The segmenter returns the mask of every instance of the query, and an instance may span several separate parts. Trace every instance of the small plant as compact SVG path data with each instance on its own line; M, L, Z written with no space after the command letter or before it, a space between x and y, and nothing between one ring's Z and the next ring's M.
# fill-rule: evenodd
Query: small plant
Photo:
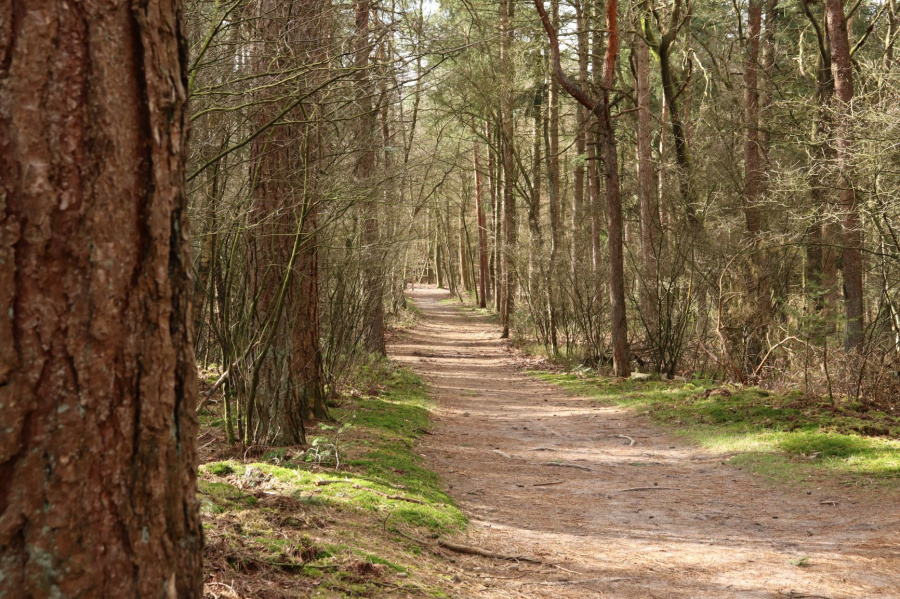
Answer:
M340 435L353 427L352 423L343 423L339 427L331 425L323 424L319 426L320 430L327 431L334 431L334 436L330 439L325 439L321 437L317 437L312 440L310 447L306 452L305 461L314 463L318 465L333 465L336 472L341 467L340 452Z

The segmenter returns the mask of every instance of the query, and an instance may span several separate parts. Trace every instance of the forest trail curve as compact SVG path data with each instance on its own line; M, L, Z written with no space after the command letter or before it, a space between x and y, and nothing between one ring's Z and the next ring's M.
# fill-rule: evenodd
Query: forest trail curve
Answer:
M437 404L435 427L419 447L429 466L442 476L452 497L471 520L469 530L459 542L497 552L534 557L545 562L539 565L452 554L460 575L458 597L763 598L900 598L900 505L895 491L777 486L723 462L723 458L671 436L644 417L622 408L603 406L521 373L511 363L511 356L487 318L441 302L451 294L429 287L418 287L408 295L424 313L419 324L389 345L390 354L422 375L431 386Z

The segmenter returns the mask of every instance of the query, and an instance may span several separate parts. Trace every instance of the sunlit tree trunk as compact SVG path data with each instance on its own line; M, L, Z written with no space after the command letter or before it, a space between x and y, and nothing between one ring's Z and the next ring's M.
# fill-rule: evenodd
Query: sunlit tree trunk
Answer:
M517 221L514 189L516 174L513 145L514 141L513 110L513 88L515 75L511 52L511 46L514 33L511 23L513 12L513 4L508 0L500 0L501 43L500 58L502 76L501 87L501 131L503 182L502 209L502 297L501 314L502 338L509 338L511 319L514 310L517 282L515 254L517 246Z
M480 165L480 145L476 142L473 147L473 155L478 235L479 274L478 279L480 292L479 297L479 308L486 308L488 292L488 255L486 222L483 205L483 183Z
M550 74L548 116L548 120L545 132L549 139L546 140L547 148L547 172L549 199L549 211L551 231L551 243L547 281L548 309L548 324L551 349L555 354L558 350L557 327L557 305L558 301L556 289L559 251L562 245L561 203L559 150L559 82ZM554 27L558 28L559 20L559 0L551 0L551 16Z
M864 324L863 291L862 238L857 200L849 169L851 145L850 132L851 104L854 94L852 68L847 26L841 0L825 0L825 12L832 59L831 64L834 82L837 115L836 132L836 150L841 180L841 196L843 235L842 262L844 303L846 324L844 345L847 351L852 351L862 343Z
M109 1L66 2L18 0L0 7L0 241L0 595L8 599L58 597L162 599L202 597L202 532L196 496L197 377L191 330L189 258L184 185L187 135L185 42L181 37L181 2L162 0L149 4Z
M624 287L624 259L622 214L615 133L613 129L610 106L610 97L619 47L619 37L616 0L606 0L606 46L603 59L600 100L594 100L582 89L567 77L561 67L559 44L556 32L544 8L542 0L535 0L535 4L550 40L555 75L565 90L583 105L589 107L597 117L602 157L604 166L606 206L609 243L609 265L611 318L611 336L613 367L616 376L629 376L630 369L627 336L627 322Z

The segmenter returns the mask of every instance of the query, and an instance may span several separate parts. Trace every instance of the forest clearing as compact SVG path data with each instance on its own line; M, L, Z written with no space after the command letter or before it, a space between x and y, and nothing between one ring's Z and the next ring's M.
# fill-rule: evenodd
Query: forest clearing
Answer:
M900 6L893 0L15 0L0 3L0 599L279 599L291 597L898 597L900 446L900 165Z

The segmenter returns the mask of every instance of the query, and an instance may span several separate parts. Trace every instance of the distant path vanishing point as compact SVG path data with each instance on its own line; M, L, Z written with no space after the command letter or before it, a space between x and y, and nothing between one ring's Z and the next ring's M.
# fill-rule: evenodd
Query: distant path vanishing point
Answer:
M431 386L438 405L433 433L426 436L420 448L430 467L443 477L449 493L472 521L467 534L453 541L492 551L541 559L543 563L512 562L451 553L460 597L753 598L900 598L900 502L896 491L783 486L770 483L727 464L714 455L670 435L643 417L618 407L604 407L519 372L489 318L441 302L451 297L447 291L418 287L407 295L424 313L419 325L390 344L390 354L422 375Z

